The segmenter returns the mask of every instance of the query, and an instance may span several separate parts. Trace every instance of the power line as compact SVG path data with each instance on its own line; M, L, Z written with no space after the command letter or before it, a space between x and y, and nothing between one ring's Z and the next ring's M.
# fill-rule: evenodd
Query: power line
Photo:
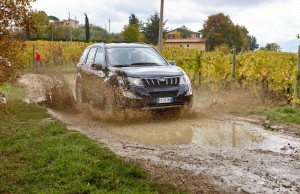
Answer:
M95 9L94 10L87 13L88 14L90 14L96 11L98 11L106 5L112 1L113 0L108 0L108 1L99 7Z

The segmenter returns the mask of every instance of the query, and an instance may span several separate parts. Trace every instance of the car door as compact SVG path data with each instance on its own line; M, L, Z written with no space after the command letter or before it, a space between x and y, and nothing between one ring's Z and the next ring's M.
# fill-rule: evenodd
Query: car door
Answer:
M84 64L83 65L81 69L81 76L82 82L85 92L86 98L90 100L93 98L94 98L93 95L93 72L94 72L91 68L92 65L94 61L95 56L97 49L97 47L91 47L89 51L86 59Z
M104 86L105 72L104 68L100 69L94 68L92 68L93 73L92 90L91 92L94 94L90 95L94 97L93 98L92 100L98 103L99 103L103 102L104 98ZM102 47L98 47L96 52L94 60L93 65L100 65L104 66L105 65L105 61L104 50Z

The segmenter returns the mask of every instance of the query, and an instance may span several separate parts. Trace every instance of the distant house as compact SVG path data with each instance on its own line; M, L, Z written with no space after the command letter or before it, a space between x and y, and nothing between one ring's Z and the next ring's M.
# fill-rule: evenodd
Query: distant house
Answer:
M202 51L205 51L206 49L205 45L206 39L202 38L189 38L185 39L169 39L165 40L165 47L169 47L174 48L174 47L185 48L194 49L198 49Z
M200 33L187 30L188 35L189 33L189 38L183 38L182 32L181 28L177 28L166 33L165 37L166 39L164 43L166 47L177 47L193 49L206 50L205 44L206 40L207 39L201 38L200 37Z
M71 19L69 19L67 20L64 19L61 21L54 22L57 24L61 26L71 26L72 28L76 28L75 29L79 27L78 24L80 23L78 21Z
M169 39L178 39L182 38L182 34L181 36L182 31L181 28L177 28L177 29L172 30L166 33L166 38ZM187 30L190 35L190 38L200 38L200 33L191 31L189 30Z

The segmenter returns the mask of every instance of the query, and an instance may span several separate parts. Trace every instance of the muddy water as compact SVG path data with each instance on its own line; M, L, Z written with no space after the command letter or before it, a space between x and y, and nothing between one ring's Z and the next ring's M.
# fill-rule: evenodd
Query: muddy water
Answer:
M181 119L169 121L159 121L137 124L129 124L121 126L120 125L114 126L113 125L107 126L108 129L117 134L145 143L157 146L167 146L187 144L194 144L203 146L226 147L240 148L259 149L276 151L280 151L284 146L292 144L298 146L300 146L298 142L292 140L288 140L287 137L273 134L270 132L266 131L260 126L243 121L239 121L212 119L203 119Z

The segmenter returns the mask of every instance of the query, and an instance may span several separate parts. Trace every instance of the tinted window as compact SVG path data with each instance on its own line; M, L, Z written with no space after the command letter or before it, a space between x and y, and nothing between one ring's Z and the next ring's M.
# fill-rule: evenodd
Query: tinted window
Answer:
M89 53L88 54L87 61L86 62L87 66L91 66L93 64L95 55L97 49L98 48L95 47L91 48Z
M153 63L153 65L168 65L168 64L163 57L161 57L157 51L152 48L144 47L140 48L111 48L107 49L109 64L113 66L123 65L127 65L130 66L131 64L138 63Z
M103 48L99 47L96 54L95 58L95 62L93 63L98 64L103 64L104 58L104 53Z
M89 48L85 49L79 61L81 63L83 63L85 60L87 56L87 54L89 50Z

